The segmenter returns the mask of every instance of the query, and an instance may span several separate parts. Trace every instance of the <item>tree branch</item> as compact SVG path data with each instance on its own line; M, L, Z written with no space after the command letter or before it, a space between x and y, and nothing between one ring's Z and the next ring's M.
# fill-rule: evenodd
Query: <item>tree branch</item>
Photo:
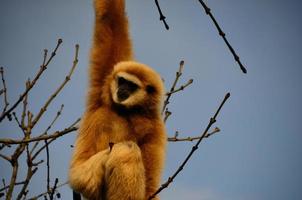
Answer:
M50 188L50 164L48 163L50 163L49 159L50 161L49 157L50 159L49 152L48 142L49 141L45 140L45 144L46 148L45 147L46 151L46 155L47 171L47 189L49 192Z
M178 132L176 132L174 136L175 137L169 137L168 140L170 142L176 142L189 141L191 142L195 140L199 140L201 137L202 136L194 137L178 138ZM220 129L217 127L215 127L213 131L208 133L204 136L204 138L208 138L214 134L220 132Z
M182 72L184 67L184 62L182 59L179 64L179 68L177 72L173 83L171 87L169 92L166 93L166 100L165 98L164 103L161 114L162 113L163 114L166 109L168 104L170 103L169 101L172 95L173 94L180 91L185 89L188 86L193 83L193 79L190 79L186 84L181 86L180 88L176 89L175 88L178 82L180 77L182 76Z
M70 80L75 68L76 68L78 61L78 57L79 47L78 43L75 47L75 55L74 59L73 64L69 73L66 77L62 84L58 87L56 91L52 94L46 102L44 106L40 109L40 111L37 115L35 119L33 120L31 128L33 128L47 109L47 108L49 105L58 94Z
M206 128L199 139L193 147L185 159L182 163L178 168L174 174L170 177L168 179L165 183L163 183L159 189L152 195L147 199L151 200L152 199L164 189L168 187L170 183L172 183L175 177L182 171L184 167L191 157L196 150L198 149L199 145L208 133L208 131L211 127L216 121L216 117L217 117L221 109L227 100L230 96L230 93L227 93L224 98L216 112L213 117L211 117L209 122Z
M228 41L226 37L226 35L222 30L219 25L217 21L211 12L211 9L205 4L203 0L198 0L200 4L201 4L204 9L206 14L210 17L215 26L218 31L219 34L223 39L225 43L231 52L234 57L235 61L239 64L240 68L241 69L243 73L247 73L247 71L246 69L241 62L239 56L238 56L233 48Z
M155 3L157 8L160 15L160 21L164 21L163 22L165 26L166 30L169 30L169 27L165 19L167 18L163 15L163 14L161 10L160 6L158 2L158 0L155 0Z
M46 129L40 136L45 135L47 135L48 132L51 128L62 113L64 106L63 104L62 104L60 109L57 113L55 117L48 127ZM36 141L32 148L30 152L30 154L31 156L33 152L38 145L40 141Z
M4 70L2 66L0 69L0 70L3 87L3 91L2 89L1 94L5 95L4 96L4 107L2 113L5 113L7 108L9 105L7 98L7 90L6 83L4 77Z
M45 191L47 192L44 192L33 197L29 198L29 200L36 200L41 197L49 193L49 191ZM61 188L62 187L68 184L67 180L66 182L65 182L61 184L57 184L56 188L55 189Z
M70 132L78 130L78 127L74 126L80 121L80 118L78 119L71 125L67 128L67 130L69 129L73 129L68 132ZM32 157L33 160L37 157L42 150L46 148L46 145L43 146L39 149L38 149L34 155ZM47 138L51 140L49 142L48 140L48 145L49 145L58 138L56 137L52 137L54 138ZM66 134L68 134L67 132Z
M21 94L19 98L8 110L1 114L0 118L0 122L7 116L9 117L11 112L16 108L23 99L33 87L36 83L37 81L43 73L47 68L48 64L52 61L53 57L55 56L58 49L62 42L62 39L59 39L55 48L52 53L50 57L46 62L44 60L43 63L40 67L40 69L33 80L30 84L28 88ZM44 53L44 57L45 59L45 55Z
M77 127L76 127L72 126L74 127L69 127L61 131L57 131L55 132L50 135L43 135L26 139L16 140L8 138L4 138L0 139L0 143L9 144L19 144L30 143L32 142L46 140L59 137L65 135L69 133L77 130ZM77 120L77 121L78 122L80 119Z

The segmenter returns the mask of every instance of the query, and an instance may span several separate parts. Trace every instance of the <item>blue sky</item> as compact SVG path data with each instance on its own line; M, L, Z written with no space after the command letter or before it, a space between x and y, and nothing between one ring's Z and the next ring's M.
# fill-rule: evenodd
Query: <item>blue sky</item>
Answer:
M222 110L215 125L221 129L220 133L204 141L185 168L170 187L161 193L162 199L215 200L252 200L283 199L298 200L302 199L302 137L301 128L302 76L301 62L302 4L299 0L280 1L266 0L242 1L238 0L220 1L216 0L206 1L235 49L248 70L246 75L242 73L208 17L204 12L197 0L187 1L176 0L172 1L161 0L160 3L170 28L169 32L164 29L153 1L127 0L127 6L136 59L151 66L159 72L165 80L167 89L172 84L180 59L186 61L182 83L193 77L194 83L183 92L173 96L169 109L174 112L167 123L167 130L171 136L178 130L183 137L199 135L206 126L226 92L231 92L231 97ZM29 97L31 110L36 113L50 94L65 77L72 63L75 43L80 43L79 64L71 81L51 106L34 133L37 134L46 128L61 105L65 105L62 117L53 130L64 128L81 115L84 109L87 80L88 59L93 23L92 1L43 0L37 1L31 0L25 1L7 0L0 3L0 65L4 67L9 94L9 100L13 102L23 90L25 80L35 74L42 60L43 49L53 49L58 38L63 38L63 45L42 79ZM56 141L51 150L52 180L57 177L64 183L71 151L70 145L74 143L75 133ZM190 150L193 143L169 143L165 171L163 181L174 171ZM34 178L30 190L32 195L42 192L46 187L45 166L40 166L40 172ZM21 133L13 123L0 124L1 137L22 137ZM9 177L10 166L0 161L1 177ZM71 199L71 192L67 186L60 190L63 199Z

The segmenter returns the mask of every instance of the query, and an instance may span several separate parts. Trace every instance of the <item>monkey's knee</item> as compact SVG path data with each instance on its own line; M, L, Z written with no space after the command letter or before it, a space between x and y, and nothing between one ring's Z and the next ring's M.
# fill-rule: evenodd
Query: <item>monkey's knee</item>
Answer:
M145 171L144 166L142 160L140 148L133 142L122 142L114 145L112 149L107 163L106 164L106 173L105 177L106 181L107 189L106 193L107 199L111 199L116 200L120 199L143 200L145 193Z

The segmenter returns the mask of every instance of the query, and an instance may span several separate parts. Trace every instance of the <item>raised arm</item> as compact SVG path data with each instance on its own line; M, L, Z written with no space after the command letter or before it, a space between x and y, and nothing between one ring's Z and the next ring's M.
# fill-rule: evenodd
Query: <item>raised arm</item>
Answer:
M110 74L114 65L119 62L122 61L132 60L132 46L128 31L128 22L125 11L125 4L124 0L94 0L95 14L95 23L93 39L92 44L91 54L90 73L90 90L88 98L88 109L94 109L101 105L101 100L100 98L105 77Z

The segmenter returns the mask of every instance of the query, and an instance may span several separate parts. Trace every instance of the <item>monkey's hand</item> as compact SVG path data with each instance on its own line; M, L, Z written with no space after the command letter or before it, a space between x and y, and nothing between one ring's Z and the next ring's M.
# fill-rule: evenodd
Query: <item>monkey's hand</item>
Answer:
M99 152L88 159L84 161L78 161L77 163L73 163L70 169L69 174L69 182L72 188L76 191L80 193L85 197L89 199L94 199L94 198L99 196L99 192L101 191L101 187L103 186L103 178L105 174L105 165L109 157L110 152L109 148L107 149Z
M115 166L117 165L118 166L123 163L132 162L137 162L137 161L142 159L141 157L141 153L140 149L137 144L131 141L126 141L128 142L122 142L114 144L112 147L107 163L106 162L106 167Z

